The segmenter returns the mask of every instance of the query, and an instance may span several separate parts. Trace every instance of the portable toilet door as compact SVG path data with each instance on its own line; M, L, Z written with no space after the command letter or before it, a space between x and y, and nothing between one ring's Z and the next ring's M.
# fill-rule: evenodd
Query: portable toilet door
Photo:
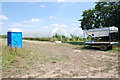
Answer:
M19 29L9 29L7 33L7 45L12 47L13 48L22 48L22 31Z

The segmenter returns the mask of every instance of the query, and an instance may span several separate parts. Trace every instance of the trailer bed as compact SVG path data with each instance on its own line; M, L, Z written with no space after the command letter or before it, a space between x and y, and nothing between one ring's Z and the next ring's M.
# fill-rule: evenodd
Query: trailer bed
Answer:
M118 44L120 42L85 42L86 45L111 45Z
M89 41L85 41L84 44L86 45L95 46L99 46L101 50L105 50L112 49L112 45L119 44L119 42L99 42Z

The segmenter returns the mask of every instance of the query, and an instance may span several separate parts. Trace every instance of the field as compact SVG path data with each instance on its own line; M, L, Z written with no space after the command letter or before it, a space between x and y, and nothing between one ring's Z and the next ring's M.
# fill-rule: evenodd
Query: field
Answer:
M101 51L98 49L90 49L82 48L85 46L69 43L65 43L59 44L51 42L37 41L23 40L23 48L21 49L12 49L6 46L6 39L0 39L0 43L2 48L1 50L2 50L2 59L2 77L5 78L11 77L12 78L60 78L58 77L63 78L118 78L118 68L119 70L118 63L118 52L110 50L111 51Z

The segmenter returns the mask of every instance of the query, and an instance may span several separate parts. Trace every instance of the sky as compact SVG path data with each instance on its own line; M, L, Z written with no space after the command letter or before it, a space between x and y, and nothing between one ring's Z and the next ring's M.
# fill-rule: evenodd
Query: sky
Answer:
M23 36L34 37L48 37L52 36L56 33L64 35L69 37L70 35L71 34L79 36L82 35L83 32L81 28L80 27L80 21L77 21L82 18L82 12L85 10L91 9L94 7L95 3L96 2L3 2L1 3L0 3L2 6L2 13L0 13L0 30L2 27L2 33L0 34L7 34L7 30L11 28L18 28L22 30L23 32Z

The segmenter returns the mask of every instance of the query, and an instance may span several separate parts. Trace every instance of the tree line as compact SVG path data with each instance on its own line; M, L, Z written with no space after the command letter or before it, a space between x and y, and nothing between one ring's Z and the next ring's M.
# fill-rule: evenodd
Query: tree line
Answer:
M23 37L23 39L30 40L44 41L49 41L53 42L56 41L69 42L83 42L84 40L82 37L71 35L71 37L67 37L63 35L60 35L56 33L56 34L51 37L42 38L36 37ZM88 41L92 39L88 37L86 40L88 40Z
M83 11L82 17L83 18L79 20L81 25L80 27L84 30L92 29L97 28L109 27L113 26L118 27L118 31L120 34L120 1L113 2L107 1L109 2L97 2L96 1L95 6L94 8ZM119 40L120 42L120 38L119 36Z

